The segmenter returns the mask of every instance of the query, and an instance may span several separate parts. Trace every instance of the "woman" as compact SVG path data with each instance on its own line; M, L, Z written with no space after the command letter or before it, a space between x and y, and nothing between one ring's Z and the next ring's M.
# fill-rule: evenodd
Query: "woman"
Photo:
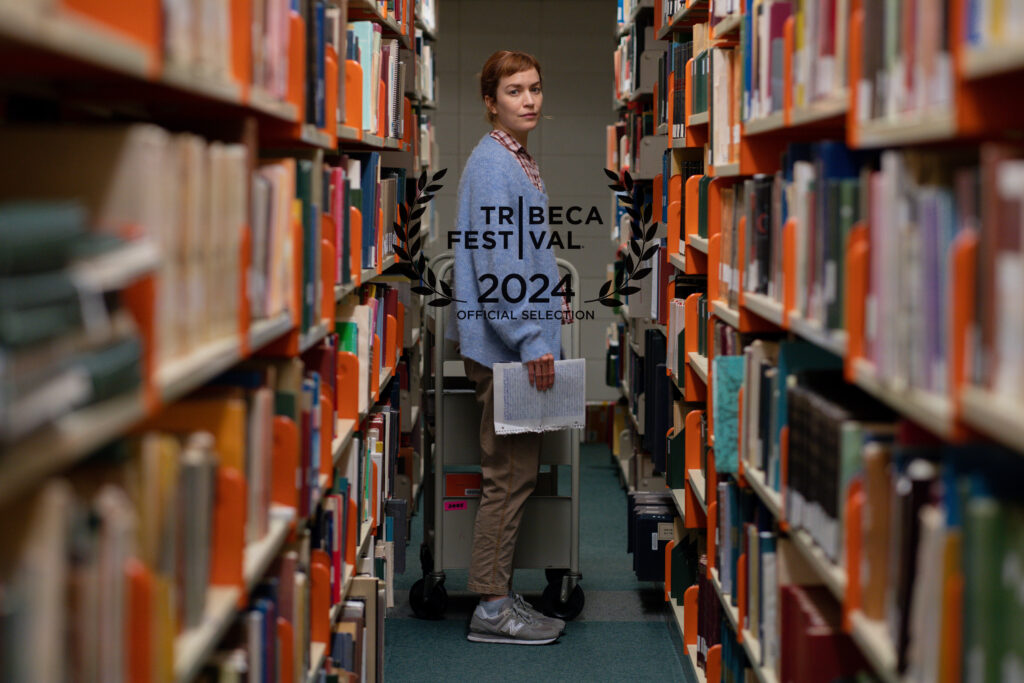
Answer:
M480 76L481 95L493 130L482 138L468 159L459 184L457 226L462 236L455 248L455 278L460 313L456 327L467 376L476 384L476 397L483 409L480 430L482 477L482 495L475 523L472 559L467 587L482 596L470 622L469 641L520 644L544 644L556 641L564 627L564 621L543 616L511 589L512 561L525 502L536 486L539 464L541 434L495 435L492 391L493 363L522 362L527 366L530 384L542 392L553 387L555 359L560 356L560 324L547 310L557 313L563 299L549 294L559 280L552 250L535 248L547 235L546 221L530 226L529 216L547 216L547 198L537 165L526 150L527 137L541 118L542 95L540 65L530 54L499 50L486 61ZM483 233L490 231L496 237L494 248L466 248L466 234L472 230L480 233L477 243L484 246ZM531 278L541 273L550 285L545 302L530 301L537 288Z

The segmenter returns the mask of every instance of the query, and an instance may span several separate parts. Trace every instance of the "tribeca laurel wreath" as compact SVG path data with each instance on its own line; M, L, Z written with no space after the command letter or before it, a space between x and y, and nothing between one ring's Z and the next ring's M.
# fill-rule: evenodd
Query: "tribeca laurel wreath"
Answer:
M438 307L447 306L456 301L465 302L454 297L451 287L444 281L438 279L422 250L422 239L419 234L421 217L429 203L443 186L439 182L446 173L447 169L442 169L431 176L428 183L427 172L425 168L417 180L415 195L399 206L400 223L394 223L394 228L400 243L395 245L395 253L399 259L398 266L402 273L418 284L412 286L412 291L418 294L438 297L428 302L430 306Z
M633 193L634 183L628 171L624 171L621 183L618 173L609 169L604 169L605 174L614 182L607 187L617 193L618 201L625 206L625 210L630 219L630 252L625 255L623 266L616 274L613 280L606 281L600 288L598 298L585 301L588 303L596 301L608 307L622 306L623 302L618 297L638 293L641 288L632 283L641 281L651 273L651 267L643 267L643 263L653 257L658 251L658 245L647 246L657 233L659 223L653 222L645 230L644 225L650 222L653 209L652 204L642 204L638 197Z
M393 223L399 243L395 245L395 253L399 260L397 266L402 273L418 284L412 285L412 291L418 294L437 297L428 302L429 306L442 307L465 300L455 298L449 284L438 279L422 249L421 225L420 218L435 195L444 186L439 183L448 169L441 169L428 178L427 171L423 171L417 180L415 194L398 206L400 222ZM649 276L652 269L642 265L657 253L658 245L649 244L657 233L658 222L650 223L653 208L651 204L644 205L633 192L634 182L628 171L624 171L621 182L618 173L604 168L605 174L614 182L607 187L615 191L630 220L630 250L625 254L623 266L612 279L602 284L597 298L586 300L585 303L598 302L605 306L615 307L624 305L619 297L637 293L641 289L634 284Z

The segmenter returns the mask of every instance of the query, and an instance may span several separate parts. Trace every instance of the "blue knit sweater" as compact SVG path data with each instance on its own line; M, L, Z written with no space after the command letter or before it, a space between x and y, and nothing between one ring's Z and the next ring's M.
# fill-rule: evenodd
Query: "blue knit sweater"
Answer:
M554 252L547 248L547 195L533 185L513 154L488 134L476 146L468 159L459 182L456 228L460 233L455 246L455 297L465 301L455 303L456 310L447 313L457 319L457 336L450 325L447 336L459 340L462 355L489 367L498 362L527 362L549 353L560 359L561 324L549 311L557 313L561 307L561 298L550 294L559 281ZM477 231L476 239L478 246L483 244L485 231L492 231L496 246L491 249L466 247L467 231ZM491 210L489 217L482 207L512 207L512 221L499 224L499 209ZM541 294L548 302L530 302L543 282L537 275L547 276L547 286ZM540 207L543 223L530 226L530 207ZM497 285L487 298L497 300L480 302L479 297L494 286L493 278L478 279L487 273L497 277ZM498 231L510 231L507 250ZM510 275L520 276L509 281L504 289L503 284ZM522 259L519 255L520 234L522 238ZM519 298L518 303L507 300Z

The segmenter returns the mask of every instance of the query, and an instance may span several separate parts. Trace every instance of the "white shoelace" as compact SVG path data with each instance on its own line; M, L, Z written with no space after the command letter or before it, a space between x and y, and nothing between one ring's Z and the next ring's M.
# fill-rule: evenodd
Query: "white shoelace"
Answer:
M523 599L517 594L514 595L511 608L515 614L528 623L534 623L534 618L527 606L525 606Z
M526 602L522 595L514 592L512 595L514 605L519 608L519 610L531 616L531 619L542 614Z

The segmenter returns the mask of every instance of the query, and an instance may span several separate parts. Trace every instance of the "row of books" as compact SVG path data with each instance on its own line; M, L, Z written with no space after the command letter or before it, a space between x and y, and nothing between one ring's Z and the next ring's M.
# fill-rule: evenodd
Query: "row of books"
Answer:
M669 124L672 138L681 139L685 137L687 120L685 96L687 79L690 75L685 67L693 54L694 41L674 37L670 44L667 52L659 58L659 99L657 107L659 115L659 124Z
M676 601L691 587L686 569L704 556L697 611L709 619L697 628L697 660L716 653L723 678L810 681L872 674L888 680L1005 680L1020 671L1021 501L1010 483L1019 477L1019 457L982 444L944 445L898 414L896 397L885 407L846 380L867 370L892 392L939 399L955 425L959 375L999 397L1011 422L1024 384L1018 347L1024 318L1008 293L1020 289L1019 206L1017 145L983 143L972 149L852 151L841 142L782 145L779 136L758 136L750 124L740 169L740 127L781 111L786 100L799 110L823 102L858 103L854 118L863 123L925 120L950 112L953 101L952 53L961 39L985 48L987 39L951 35L982 19L989 31L998 12L1002 46L1008 46L1009 3L899 3L787 2L711 3L711 21L740 16L736 42L727 37L708 49L709 134L693 131L711 169L660 180L663 220L670 220L668 188L683 187L679 245L687 273L707 271L715 302L694 294L669 301L667 367L675 363L683 398L673 392L665 477L686 517L666 551ZM789 315L833 334L851 357L785 335ZM706 393L695 392L681 347L699 350L708 361ZM678 8L662 0L654 12L667 16ZM653 449L649 438L635 441L645 458ZM670 166L677 174L683 153L670 151ZM860 68L861 83L847 83L849 67ZM624 335L619 348L641 343L644 337ZM861 45L852 41L862 11ZM838 119L844 108L825 109Z
M628 99L635 93L652 93L657 80L658 75L654 68L657 64L659 52L663 52L664 42L656 40L652 15L642 12L637 18L630 32L623 35L619 40L618 47L614 54L615 82L614 96L616 100Z
M621 30L633 17L634 13L638 13L640 17L644 15L643 9L651 5L645 0L616 0L617 5L616 18L617 25Z
M723 166L738 162L740 143L741 101L740 96L744 76L740 53L735 49L711 48L705 52L706 58L706 80L702 84L699 76L694 80L695 88L709 93L709 140L708 163L712 166Z
M274 603L269 597L262 597L246 610L230 628L224 642L224 647L218 650L196 679L201 683L220 683L224 681L281 680L274 675L276 671L288 671L293 680L302 680L312 671L334 680L345 681L367 680L367 666L377 655L370 650L369 630L379 634L383 607L378 603L375 608L378 624L370 622L367 615L367 598L347 600L342 605L339 620L330 630L330 643L324 643L324 657L315 669L311 669L308 658L295 657L281 634L283 624L292 625L289 619L279 616ZM271 593L271 587L261 585L260 592ZM294 576L305 577L304 573L296 571Z
M0 203L0 336L0 444L16 441L39 427L74 410L138 388L142 377L142 343L133 319L122 302L124 292L136 279L157 267L156 250L144 239L135 240L94 231L84 205L73 201ZM118 258L136 266L122 277L107 277L105 265Z
M398 40L393 38L383 38L381 24L370 21L358 21L348 24L348 36L351 41L346 58L359 63L362 73L362 129L383 137L403 139L405 129L403 96L406 88L406 79L411 79L410 70L416 67L411 51L400 50ZM347 118L341 123L351 124ZM383 119L380 109L383 102Z
M807 683L868 675L870 668L849 634L843 630L841 608L825 586L808 581L806 572L796 566L800 560L788 539L777 532L772 516L748 488L741 488L733 478L723 478L717 485L716 541L713 554L704 534L685 529L680 518L673 519L673 541L665 545L668 598L697 611L692 633L684 629L683 640L693 647L692 664L709 674L716 670L721 680L746 681L769 675L777 679ZM710 666L712 648L718 651L714 670Z
M808 108L817 102L845 99L848 91L850 49L849 40L851 17L850 4L844 0L832 0L824 3L793 3L789 9L776 9L777 2L761 9L768 20L767 31L762 23L758 33L760 41L768 40L772 48L771 75L778 67L774 59L777 42L782 36L776 33L776 19L786 14L794 18L792 82L791 91L793 108ZM785 74L781 72L779 80L784 82ZM772 111L780 110L774 104L774 96Z
M437 30L438 21L437 16L437 0L415 0L415 15L418 23L421 23L428 31L433 32Z
M56 19L83 24L83 31L101 27L105 35L120 38L153 53L153 61L161 66L160 76L179 84L196 83L236 87L248 99L297 105L299 121L333 134L337 123L346 123L346 89L352 98L360 94L346 87L346 59L357 63L363 70L362 120L347 123L383 137L402 138L403 79L414 80L412 50L401 60L397 38L381 39L382 24L367 19L367 10L356 3L315 0L243 0L230 6L219 1L182 2L178 0L149 0L140 12L152 15L155 26L142 21L136 25L102 7L81 3L69 11L49 3L30 3L30 7L18 7L18 12L36 15L41 22ZM414 6L412 0L399 0L380 5L379 19L390 18L398 35L412 38ZM337 91L337 111L327 112L327 90ZM300 99L296 99L296 86L289 81L301 73ZM384 104L386 120L377 122L377 106ZM328 86L328 63L336 66L331 71L336 81ZM295 59L302 64L299 70L290 65Z
M857 116L860 121L891 120L912 117L922 118L948 112L953 104L953 60L949 27L953 17L953 5L947 0L926 0L906 10L898 3L887 0L870 0L863 5L863 43L860 47L862 83L857 85L860 90Z
M793 108L806 108L819 101L830 101L846 97L848 76L850 5L843 0L807 3L784 0L752 0L745 3L742 47L744 63L743 121L752 121L782 111L787 88L786 77L791 77L790 92ZM790 18L794 20L792 67L790 75L785 73L784 27Z
M155 358L161 363L183 356L201 345L236 334L240 294L240 244L247 217L248 177L245 146L207 141L192 134L173 134L150 124L101 126L81 125L58 126L4 127L0 134L10 155L4 176L4 196L14 199L78 198L94 231L116 237L148 239L159 248ZM47 161L59 155L75 163L55 166Z
M721 130L721 150L712 143L715 166L734 162L739 156L726 150L740 121L751 122L781 111L788 94L795 109L809 108L816 103L844 101L849 95L849 59L860 59L858 120L863 123L908 118L920 119L948 112L953 102L953 75L949 28L952 12L949 2L934 0L903 9L899 3L879 0L865 6L861 46L849 44L853 5L845 0L818 2L792 2L788 0L744 0L742 12L718 2L712 16L719 20L731 15L743 17L739 45L710 46L707 42L708 24L693 25L693 61L694 94L690 114L711 110ZM967 8L964 41L976 45L985 44L984 35L993 35L992 44L1009 44L1006 22L1012 20L1012 11L980 1ZM784 29L788 19L794 20L791 73L786 73ZM661 10L667 20L675 3L661 2ZM674 74L680 63L669 59Z
M667 292L665 296L667 303L666 333L667 337L667 356L668 368L676 378L680 378L681 385L687 355L685 339L686 329L686 299L695 294L699 296L706 289L706 277L698 275L687 275L676 273L674 279L674 296L669 298Z
M805 342L777 343L761 339L744 348L743 401L739 448L748 475L764 476L770 488L783 488L782 508L790 533L806 533L804 543L819 549L824 563L848 577L860 576L859 609L882 629L896 657L898 673L923 680L937 680L962 666L965 679L998 680L1019 665L1019 642L1010 626L991 628L995 596L1006 590L1008 614L1016 614L1023 604L1013 596L1020 586L1017 574L981 578L989 561L1015 563L1020 549L1020 504L1015 492L1005 484L1020 466L1015 457L987 446L944 447L842 379L839 360ZM735 471L728 461L733 431L727 420L736 418L718 410L720 402L740 394L738 386L723 395L715 391L715 466L718 473ZM788 428L787 474L782 482L776 454L781 428ZM849 519L847 501L854 489L864 492L861 519ZM949 581L963 579L972 587L960 599L948 593ZM729 594L733 575L728 565L718 564L722 589ZM964 661L952 661L944 653L963 640ZM864 569L854 574L848 548L857 547ZM713 383L728 373L723 357L714 362ZM720 515L730 504L720 484L717 501ZM746 569L748 579L755 567L748 549ZM755 614L749 591L746 614ZM971 533L974 519L984 531ZM772 652L763 639L761 652Z
M274 518L311 520L297 570L293 552L286 551L277 561L285 565L273 586L260 586L251 594L254 611L243 617L251 651L253 628L277 623L274 613L293 621L297 670L309 670L310 548L324 553L332 605L341 601L344 578L354 573L361 529L381 530L378 540L389 545L386 557L404 556L404 544L382 530L406 526L410 491L395 499L400 440L400 384L393 381L335 463L332 448L336 415L325 407L337 402L337 343L333 335L301 357L250 360L222 375L189 399L171 405L143 425L141 435L117 443L76 470L44 487L25 533L4 534L5 556L12 560L4 579L3 635L6 651L19 654L4 661L11 680L54 680L62 665L83 673L85 680L133 680L140 670L151 672L152 680L170 680L175 659L175 638L207 620L217 586L236 586L242 579L243 549L259 543L271 532ZM53 658L46 648L16 647L16 639L44 632L67 634L64 651L79 653L71 658ZM152 582L146 598L135 594L135 580ZM147 653L136 663L127 651ZM61 597L65 589L72 591L68 602ZM64 623L78 624L75 629L62 629ZM131 674L122 669L130 660ZM131 611L116 608L131 603ZM262 656L273 657L273 647Z
M415 78L405 80L407 91L412 86L412 93L423 101L429 103L434 103L438 101L436 59L433 45L420 29L416 30L414 47L415 51Z
M846 252L853 227L862 219L868 220L870 252L868 295L863 307L865 318L865 355L881 376L940 396L950 392L951 349L953 344L952 289L957 274L949 263L957 241L974 234L979 241L974 287L977 335L968 367L972 382L1006 397L1020 401L1021 364L1012 342L1023 328L1013 298L1021 249L1002 227L1012 222L1020 200L1012 182L1021 154L1015 147L993 144L983 145L979 154L895 151L874 155L850 151L842 143L824 142L789 146L782 170L773 176L758 176L721 189L721 263L719 276L728 304L737 307L740 270L745 291L761 293L781 303L783 279L782 231L788 220L795 229L794 311L828 330L844 330L846 310ZM745 232L745 262L738 262L738 225L744 215L747 224L765 227ZM708 178L700 180L698 219L707 219ZM708 235L706 220L698 220L697 234Z
M158 365L183 357L203 345L238 334L239 307L247 306L253 318L272 318L291 308L302 332L319 322L325 296L321 279L322 242L326 240L338 256L333 281L338 284L352 282L354 269L376 267L394 251L395 239L392 225L410 184L403 168L381 168L379 152L343 155L340 166L325 165L319 151L310 159L264 159L252 175L247 170L247 147L208 141L192 134L172 134L149 124L124 126L81 126L6 128L1 134L18 166L10 165L4 195L14 198L77 196L82 207L78 221L90 223L89 232L105 236L107 243L94 249L110 248L125 239L141 238L156 246L159 259L154 348ZM56 170L40 161L58 150L93 169L88 184L80 172ZM251 225L247 303L241 302L242 234ZM58 325L69 326L75 319L74 306L53 299L50 310L55 325L59 305L69 312ZM38 231L32 239L23 238L25 253L42 248L48 238ZM26 210L10 219L22 224L50 220ZM84 228L54 223L53 230L86 232ZM286 254L302 251L301 272ZM324 231L324 214L333 218L333 231ZM360 249L360 257L351 259L351 249ZM180 169L168 176L163 169Z
M971 0L966 4L965 39L973 48L1000 48L1017 46L1017 32L1024 26L1021 7L1018 2L1002 2L990 0Z

